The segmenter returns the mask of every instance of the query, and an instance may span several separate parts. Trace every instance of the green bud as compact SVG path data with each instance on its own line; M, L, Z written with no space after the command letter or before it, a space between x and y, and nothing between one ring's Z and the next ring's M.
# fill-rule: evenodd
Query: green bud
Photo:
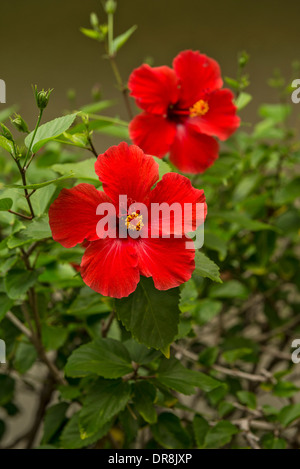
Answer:
M249 56L246 52L242 52L239 57L238 61L239 65L240 68L244 68L247 64L249 60Z
M67 97L69 101L74 102L76 98L76 91L73 89L69 89L67 92Z
M80 113L83 123L86 125L84 126L88 126L89 122L89 118L88 114L87 114L83 112Z
M0 127L1 125L2 134L5 138L11 141L14 141L13 136L9 129L3 124L1 122Z
M38 108L41 110L45 109L47 106L49 101L50 95L53 90L54 89L49 89L46 91L43 89L40 91L37 90L37 88L36 84L34 88L33 88L36 101Z
M93 101L96 102L100 101L102 96L101 92L101 88L100 85L95 85L92 89L92 93L91 91Z
M97 16L96 13L91 13L90 18L90 22L92 27L97 30L99 26L99 21Z
M117 4L115 0L107 0L105 4L105 10L107 14L114 14L116 10L117 6Z
M11 122L15 127L18 131L25 133L29 133L29 130L27 125L23 118L19 114L15 114L13 119L11 118L10 117Z
M21 158L22 158L23 154L22 156L22 152L18 146L19 145L15 145L15 157L17 160Z

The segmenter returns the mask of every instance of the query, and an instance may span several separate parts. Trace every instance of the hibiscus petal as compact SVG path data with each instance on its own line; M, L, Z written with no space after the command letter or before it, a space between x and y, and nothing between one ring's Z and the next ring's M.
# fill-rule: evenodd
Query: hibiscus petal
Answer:
M170 151L170 159L181 171L189 173L203 173L218 157L219 146L215 139L209 136L202 134L196 132L187 125L177 125L177 133L173 144Z
M129 132L131 140L142 149L145 153L157 156L162 157L169 151L170 147L174 140L176 133L176 124L161 116L148 113L141 113L132 120L129 127Z
M198 51L186 50L177 55L172 63L177 76L179 78L181 87L179 101L181 108L188 108L194 105L197 101L201 99L205 93L211 92L222 87L223 82L221 76L220 68L217 62L203 54L200 54Z
M163 176L162 180L158 182L156 186L151 192L149 200L150 204L162 204L162 212L159 212L159 216L154 216L154 205L151 205L151 230L161 231L165 234L186 234L196 229L199 225L203 223L206 215L207 209L205 201L204 191L193 188L189 179L176 173L168 173ZM173 206L175 210L168 210Z
M130 95L134 97L138 106L145 111L156 114L165 114L169 105L175 103L178 99L178 80L174 71L170 68L166 66L154 67L145 64L134 70L130 76L128 86L131 91Z
M130 239L123 240L107 238L106 239L97 241L90 243L83 256L81 264L81 274L84 282L93 290L103 295L118 298L126 297L135 290L140 278L136 253L135 243Z
M107 195L112 199L115 204L119 204L119 195L126 195L131 201L142 202L148 197L150 190L153 185L159 178L158 165L152 157L144 154L142 150L136 146L123 142L117 146L110 147L104 154L99 156L95 164L95 170L103 184L103 188Z
M156 288L160 290L165 290L176 287L189 280L195 268L195 261L194 263L195 252L192 241L185 237L181 238L176 238L166 238L152 239L154 238L141 239L137 247L137 251L141 275L148 277L152 277ZM187 249L186 244L187 243L193 249Z
M207 135L218 137L221 140L226 140L230 135L236 131L240 124L240 119L236 114L237 109L233 102L234 95L230 90L227 89L217 90L209 95L207 100L209 107L208 113L200 117L191 118L188 124L196 130Z
M101 203L112 203L106 194L96 189L93 185L82 183L71 189L62 189L58 197L51 205L49 211L49 222L53 237L53 239L67 248L71 248L84 241L85 239L91 241L98 239L96 231L97 222L102 218L96 214L97 207Z

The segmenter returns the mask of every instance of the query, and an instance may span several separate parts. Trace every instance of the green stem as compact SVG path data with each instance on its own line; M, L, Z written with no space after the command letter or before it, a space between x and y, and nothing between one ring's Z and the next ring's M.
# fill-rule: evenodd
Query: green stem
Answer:
M23 185L25 186L27 185L26 176L26 170L23 168L22 167L19 161L20 160L16 160L16 163L19 169L19 170L22 180ZM29 195L28 191L25 187L24 191L28 206L31 214L31 218L34 218L35 215L33 209Z
M109 56L112 57L114 56L113 36L113 13L109 13L108 16L108 48Z
M31 151L32 146L37 132L39 126L42 118L43 113L43 109L41 109L39 115L35 128L33 134L29 147L27 151L27 153L25 157L25 160L23 168L25 168L27 160Z

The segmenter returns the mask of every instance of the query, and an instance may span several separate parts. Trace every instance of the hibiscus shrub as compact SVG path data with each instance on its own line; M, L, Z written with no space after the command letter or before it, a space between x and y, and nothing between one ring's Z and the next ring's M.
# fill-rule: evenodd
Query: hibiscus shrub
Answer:
M101 114L112 102L99 100L51 121L46 121L47 105L51 106L51 92L33 88L39 115L36 127L30 132L24 119L10 108L0 111L1 132L0 141L1 192L0 201L0 339L6 343L6 364L0 365L0 447L81 448L298 448L300 408L298 401L297 355L292 362L290 346L300 332L299 301L299 250L297 244L300 226L299 205L299 147L290 124L289 86L281 78L270 81L280 98L280 104L262 105L259 109L260 121L255 125L240 125L239 111L251 100L244 71L248 55L240 55L238 78L226 80L233 91L224 88L219 65L205 54L190 50L179 53L171 67L143 65L132 72L126 87L117 68L116 54L136 29L113 38L112 23L116 3L110 0L104 4L109 22L100 25L95 13L91 18L92 29L81 29L85 35L103 44L129 115L128 122ZM187 231L174 215L166 232L150 211L148 222L137 204L165 203L192 204ZM27 414L22 400L25 390L34 401L35 409L24 428L13 427L18 416ZM104 229L103 216L96 208L104 202L116 208L117 222L108 226L115 236ZM117 144L98 156L92 132L114 136ZM204 244L200 251L191 238L204 225ZM158 230L158 238L142 237L154 224ZM123 230L141 235L122 238ZM195 209L197 202L204 206L201 216ZM143 112L132 113L134 101ZM128 196L123 205L118 203L121 195Z

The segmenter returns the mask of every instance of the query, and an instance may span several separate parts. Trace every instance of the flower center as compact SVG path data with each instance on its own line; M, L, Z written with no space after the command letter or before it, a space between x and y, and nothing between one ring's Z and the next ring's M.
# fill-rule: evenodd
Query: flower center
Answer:
M142 221L143 220L143 216L138 214L137 212L133 212L133 213L127 216L126 218L125 225L127 228L128 229L133 230L140 231L144 224Z
M198 101L189 109L190 113L190 117L196 117L205 115L208 111L209 110L209 106L207 102L208 101L200 100Z

